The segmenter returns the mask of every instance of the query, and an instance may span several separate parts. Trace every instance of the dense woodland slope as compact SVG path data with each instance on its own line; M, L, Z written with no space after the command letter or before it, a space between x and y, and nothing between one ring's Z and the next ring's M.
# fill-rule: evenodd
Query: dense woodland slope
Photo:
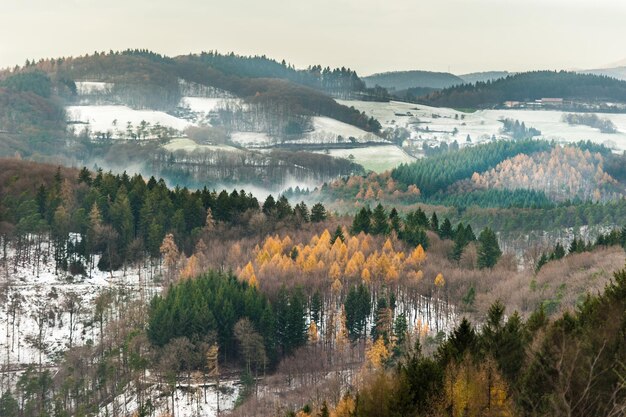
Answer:
M55 372L35 364L16 377L3 377L0 411L8 417L64 412L68 415L93 415L105 407L129 407L126 397L133 397L134 411L147 414L166 409L180 396L200 407L209 382L240 375L243 386L234 415L325 415L388 416L457 415L478 409L497 415L561 416L561 409L572 409L571 415L619 415L624 409L623 350L624 272L610 274L625 262L626 229L615 230L593 242L576 241L566 250L557 246L548 258L536 248L525 254L522 269L513 254L504 252L492 227L474 231L471 225L453 223L441 213L416 209L404 215L384 205L362 209L354 216L332 216L322 204L292 206L286 198L269 197L262 203L247 192L171 189L158 179L61 168L14 159L0 161L0 237L3 247L0 263L7 314L23 314L15 294L26 287L6 271L53 262L59 272L59 282L89 282L93 269L143 272L150 288L161 288L160 294L146 299L141 286L108 287L80 311L68 296L44 296L62 314L82 314L81 327L95 336L90 345L71 345L55 365ZM585 297L585 293L606 287L604 295ZM40 327L56 326L41 314ZM32 346L44 349L41 333ZM479 331L464 316L481 323ZM4 363L12 369L20 364Z
M493 81L481 82L474 84L467 84L446 88L441 91L432 93L418 100L424 104L445 107L487 108L500 105L509 100L518 101L532 101L546 97L555 97L567 100L575 100L596 102L604 100L622 103L626 102L626 82L603 76L565 72L537 71L517 74Z
M377 131L377 125L368 119L363 120L358 112L338 104L323 92L347 96L365 91L364 83L360 80L354 71L344 68L332 70L312 66L309 70L297 71L285 63L280 64L264 57L247 57L209 53L171 58L143 50L129 50L121 52L99 53L83 57L73 57L43 60L25 67L4 71L0 76L6 84L16 74L37 70L42 71L50 76L61 96L71 98L75 90L75 81L93 81L113 83L112 95L135 108L171 109L177 106L182 94L180 80L208 87L224 90L242 98L268 102L280 101L284 106L293 107L294 112L328 116L363 128L369 131ZM64 84L70 91L65 91Z

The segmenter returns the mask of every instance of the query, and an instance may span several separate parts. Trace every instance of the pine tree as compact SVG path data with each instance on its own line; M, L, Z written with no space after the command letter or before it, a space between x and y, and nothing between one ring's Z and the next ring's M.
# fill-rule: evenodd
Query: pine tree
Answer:
M278 219L284 219L292 215L293 211L286 197L285 196L281 196L277 202L275 207L276 209L276 215Z
M324 400L320 409L320 412L318 413L318 417L330 417L330 414L326 400Z
M322 313L322 299L319 290L316 290L313 294L311 298L310 306L311 320L317 323L321 323Z
M0 416L7 417L19 417L19 405L17 401L13 396L10 391L5 391L0 398Z
M562 259L564 256L565 258L565 251L564 247L559 243L561 242L557 242L553 254L554 259L557 260Z
M123 253L130 244L130 243L134 237L134 221L126 189L124 186L121 186L118 191L114 201L109 210L109 214L111 219L111 223L118 235L118 247L120 252Z
M443 222L439 231L439 236L443 239L449 239L453 238L454 233L453 232L452 225L449 219L446 217Z
M433 212L429 223L430 225L430 229L435 232L439 232L439 223L438 218L436 212Z
M78 177L78 182L80 183L84 183L89 186L93 185L92 184L92 180L90 171L85 167L83 167L80 171Z
M327 219L327 213L325 208L322 204L318 202L312 206L310 220L314 223L321 222Z
M346 322L346 326L351 340L356 340L364 336L365 334L367 319L371 312L371 303L369 291L365 285L360 284L357 286L352 286L349 291L344 304Z
M396 347L400 349L396 349L396 353L401 353L401 348L404 344L408 330L408 325L405 314L399 314L396 319L394 325L394 332Z
M345 242L345 238L344 236L342 227L339 225L338 225L330 241L331 245L334 244L337 239L339 239L343 242Z
M360 232L369 233L371 228L371 221L372 213L368 206L367 208L363 207L354 217L351 229L351 234L356 235L360 233Z
M392 323L392 312L385 297L380 297L377 301L376 311L374 317L374 324L371 332L372 338L375 341L380 339L384 340L385 344L389 343L389 339Z
M266 199L262 207L262 211L265 215L269 215L268 216L273 214L276 208L276 204L275 200L271 194L266 198Z
M548 256L544 253L542 253L537 263L535 270L536 274L545 264L547 264L549 260Z
M303 222L308 223L310 220L310 215L309 210L307 206L304 202L300 202L302 203L297 204L294 209L294 215Z
M495 233L489 228L485 228L481 233L478 239L479 244L478 251L478 265L480 269L487 268L492 268L498 261L502 254Z
M372 214L372 220L371 233L375 235L387 235L390 229L389 226L386 212L383 206L379 203L375 208Z
M394 206L391 211L389 215L389 219L390 225L391 230L396 232L397 235L399 235L401 231L401 224L399 215L397 211Z

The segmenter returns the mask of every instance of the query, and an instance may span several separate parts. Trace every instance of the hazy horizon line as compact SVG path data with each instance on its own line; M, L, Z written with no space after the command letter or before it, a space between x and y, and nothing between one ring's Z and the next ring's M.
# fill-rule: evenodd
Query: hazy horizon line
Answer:
M122 52L128 50L146 50L166 57L173 58L191 55L198 55L204 52L216 52L223 55L233 54L244 57L265 57L280 63L283 59L289 65L298 70L304 70L313 65L321 65L323 68L328 67L333 68L344 67L356 71L360 78L386 73L399 72L421 71L437 73L445 73L459 76L478 73L501 72L518 73L536 71L586 71L626 67L626 58L602 65L598 65L590 68L582 67L528 67L520 68L492 67L480 69L455 71L451 68L453 65L447 65L447 69L442 69L430 66L396 67L392 67L375 71L361 71L356 67L348 65L334 65L317 63L301 64L297 64L283 57L276 57L263 52L253 53L241 53L234 50L205 49L197 51L191 51L184 53L168 53L150 48L131 47L123 49L119 49L97 50L75 54L64 55L35 58L25 58L23 62L10 65L3 65L0 69L5 70L11 70L16 67L25 68L26 61L38 63L42 60L50 60L62 58L79 58L87 56L94 56L96 53L101 54L108 54L111 52Z

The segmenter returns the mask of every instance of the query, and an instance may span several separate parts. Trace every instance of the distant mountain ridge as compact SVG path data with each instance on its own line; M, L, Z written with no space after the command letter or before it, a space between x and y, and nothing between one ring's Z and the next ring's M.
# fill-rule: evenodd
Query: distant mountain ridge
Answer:
M378 86L391 90L405 90L413 88L426 88L441 89L464 83L463 79L453 74L444 72L436 72L417 70L399 71L380 73L360 78L366 83L367 87L372 88Z
M483 82L492 81L509 76L516 74L506 71L487 71L483 72L477 72L460 75L459 76L465 83L474 84L478 82Z
M486 108L501 105L506 101L532 101L546 97L554 97L566 100L578 100L595 102L600 101L610 101L622 103L626 103L626 82L604 76L563 71L558 72L548 71L535 71L512 75L494 81L460 85L434 92L419 99L419 103L441 107L457 107Z
M624 66L609 68L593 69L587 70L577 71L578 73L605 76L613 78L620 80L626 80L626 65Z

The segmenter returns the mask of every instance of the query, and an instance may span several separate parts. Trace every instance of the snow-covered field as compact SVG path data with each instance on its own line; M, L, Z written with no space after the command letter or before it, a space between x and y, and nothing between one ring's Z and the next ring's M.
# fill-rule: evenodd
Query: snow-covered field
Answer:
M313 117L314 134L331 134L337 136L342 136L346 141L351 137L356 138L358 142L367 141L381 141L381 139L374 135L364 130L346 123L327 117Z
M115 137L123 136L129 121L135 129L143 120L152 126L159 125L165 127L169 127L181 131L193 124L188 121L172 116L164 112L151 110L135 110L126 106L110 105L88 105L84 106L68 106L66 110L70 121L84 123L84 125L76 125L76 133L80 133L82 127L88 127L91 132L109 132L113 133ZM120 131L120 135L115 133Z
M565 112L552 110L481 110L471 113L467 113L448 108L438 108L394 101L387 103L337 100L341 104L352 106L378 119L384 127L402 127L411 130L411 139L428 141L435 140L451 142L457 140L462 146L469 135L473 143L488 140L494 135L498 138L507 136L500 132L502 125L498 120L507 118L524 122L527 127L532 127L540 130L543 138L563 142L576 142L582 140L590 140L596 143L605 144L621 151L626 149L626 114L612 114L598 113L598 117L609 119L616 125L619 132L614 134L602 133L597 129L586 126L573 126L562 121L562 117Z
M237 99L225 98L216 98L194 97L182 97L180 105L182 107L188 108L193 112L206 114L215 111L219 108L223 107L230 103L236 104L241 102Z
M367 170L371 170L379 173L393 168L403 163L409 163L415 160L414 158L395 145L385 145L381 146L374 146L362 148L338 149L331 149L327 152L332 156L350 159L361 165Z
M174 138L167 143L163 148L171 152L180 150L188 152L207 151L225 151L240 152L240 149L231 146L223 145L208 145L198 144L191 139L187 138Z

